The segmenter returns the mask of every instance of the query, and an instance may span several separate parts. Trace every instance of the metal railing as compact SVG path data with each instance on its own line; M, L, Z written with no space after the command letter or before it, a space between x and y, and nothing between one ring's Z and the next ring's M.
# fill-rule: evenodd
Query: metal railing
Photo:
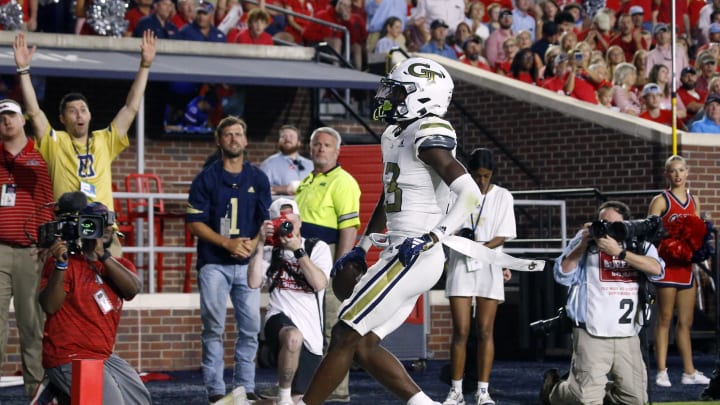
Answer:
M174 246L156 246L154 237L155 233L155 220L156 213L154 209L146 209L146 218L137 218L135 226L135 242L136 246L123 246L123 252L132 253L139 253L136 258L136 263L142 264L144 260L143 254L149 254L148 261L148 293L156 293L155 253L196 253L196 247ZM176 200L187 201L188 197L188 193L150 193L128 192L113 192L114 199L126 199L147 200L147 206L142 208L153 207L156 200ZM144 240L144 222L147 222L148 241L146 246ZM142 268L140 274L142 279Z

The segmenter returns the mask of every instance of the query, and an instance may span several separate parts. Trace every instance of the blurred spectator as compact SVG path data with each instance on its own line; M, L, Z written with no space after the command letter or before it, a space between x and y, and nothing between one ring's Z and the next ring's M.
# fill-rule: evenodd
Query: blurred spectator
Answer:
M538 77L537 68L535 62L534 55L529 48L525 48L519 50L515 55L512 61L510 68L509 76L516 79L529 84L536 85Z
M511 28L512 32L517 33L523 31L530 32L531 42L535 40L536 24L535 18L529 14L530 5L532 4L530 0L514 0L515 5L512 11L513 21Z
M555 59L561 52L559 45L550 45L547 49L543 58L544 64L539 70L539 79L544 80L554 75L554 63Z
M582 9L578 3L571 3L566 4L563 8L563 12L571 14L573 18L574 23L573 24L573 30L577 34L582 28L584 21L584 14Z
M470 27L466 22L462 22L455 28L455 34L447 41L451 43L450 44L458 59L464 54L463 44L472 34Z
M478 35L473 35L465 41L463 45L464 53L459 59L463 63L483 69L488 71L492 71L486 60L482 55L482 40Z
M557 93L568 96L591 103L597 104L595 91L591 85L575 74L577 68L572 65L573 62L569 60L569 56L565 53L561 53L554 59L554 76L544 79L542 87Z
M711 17L712 13L716 11L720 11L720 0L711 0L700 10L700 14L698 22L698 26L703 38L699 39L700 43L706 43L709 36L708 33L710 25L714 21L711 21Z
M554 20L558 27L559 32L563 33L570 32L574 32L575 24L575 20L572 14L566 11L561 11L556 15Z
M170 17L173 13L174 7L172 0L153 0L153 13L141 18L138 22L133 32L133 37L141 37L146 30L152 30L158 39L174 39L178 34L178 28L171 22Z
M231 29L228 33L227 40L230 43L250 44L259 45L272 45L274 44L272 36L265 31L269 24L271 18L268 12L261 8L255 8L248 13L247 22L248 27L241 30L236 27Z
M596 90L596 91L603 87L611 87L612 85L610 78L607 72L607 68L603 60L601 62L589 65L587 69L588 77L592 77L591 83Z
M188 24L179 31L178 39L193 41L216 42L226 42L226 38L225 34L216 28L213 23L214 8L211 3L203 1L199 3L196 9L196 15L194 21L190 24Z
M705 114L704 118L691 124L690 132L697 133L701 133L720 134L720 95L716 94L710 94L706 99L704 108Z
M152 9L153 0L135 0L135 7L130 8L125 15L125 19L129 22L124 36L129 37L133 36L134 31L137 24L140 20L142 18L149 15Z
M295 43L302 45L304 42L304 36L306 28L312 23L308 20L303 18L287 15L287 22L286 31L293 36ZM290 11L307 16L314 16L317 11L311 0L285 0L285 8Z
M515 32L515 36L517 44L519 49L523 49L527 48L529 49L532 45L532 40L531 35L528 31L524 30L521 31Z
M302 148L302 143L300 139L299 130L295 127L291 125L282 125L279 131L278 146L279 151L265 159L259 167L268 177L270 184L272 194L280 194L291 195L295 194L295 190L302 180L313 171L314 165L311 160L302 156L299 152Z
M405 37L403 36L402 25L402 20L397 17L389 17L386 22L381 33L381 38L377 43L373 52L376 53L387 53L393 48L397 47L406 50L405 45Z
M660 102L660 109L671 110L672 108L671 91L670 73L669 69L664 65L660 64L656 64L650 69L648 77L648 82L657 84L661 91L659 103ZM677 98L676 103L676 107L677 117L680 119L684 119L687 115L685 106L681 98Z
M415 18L413 19L408 19L404 33L403 32L406 42L406 47L409 52L416 52L430 40L430 34L425 30L424 19L422 18Z
M669 0L653 0L652 15L652 25L654 29L659 24L671 25L671 1L675 2L675 10L676 14L675 29L677 34L688 36L690 35L690 24L687 6L687 0L683 1Z
M610 42L610 44L619 46L625 53L625 61L631 60L635 52L640 49L648 49L649 45L642 37L640 30L634 29L633 22L629 14L624 14L619 17L618 24L618 31Z
M566 53L573 51L578 42L577 37L574 31L566 31L560 36L559 43L562 51Z
M671 36L668 26L663 23L658 23L653 30L655 42L655 48L647 53L646 70L648 73L655 64L662 64L667 68L668 72L672 71L672 59ZM684 68L689 65L688 60L688 56L684 48L678 46L675 55L675 62L676 72L680 71Z
M496 73L506 76L510 76L512 63L515 57L519 50L517 45L517 41L512 37L506 38L503 44L503 48L505 59L497 63L494 69Z
M697 79L696 88L699 91L709 93L708 89L708 85L711 79L717 75L716 66L717 68L717 61L715 57L707 51L705 51L698 55L695 68L700 74Z
M387 35L382 33L386 30L389 18L397 18L400 22L400 28L399 33L401 34L405 28L407 16L407 4L405 0L365 0L365 11L367 15L367 29L368 33L367 42L367 52L387 52L385 51L376 51L376 45L378 41Z
M356 69L362 70L363 66L363 58L367 36L366 24L358 13L352 12L352 5L351 0L336 0L334 7L329 7L316 13L316 18L335 24L344 26L348 29L350 38L350 52L351 62ZM338 53L342 54L344 36L343 32L334 30L334 29L314 23L304 32L304 39L308 42L314 43L324 41L328 43Z
M465 4L464 0L448 0L444 1L430 0L417 0L417 6L413 18L424 18L425 29L429 32L433 21L438 20L444 21L449 28L448 35L453 35L455 29L459 23L464 21L465 15Z
M613 111L617 112L620 110L612 104L612 96L613 90L611 86L602 86L597 90L597 94L598 104L599 104Z
M583 79L587 81L596 89L600 86L608 83L605 82L605 75L598 74L597 69L589 70L592 52L590 46L587 42L578 42L574 49L573 58L577 68L577 72ZM605 68L604 63L603 64L603 68ZM606 75L606 68L604 72Z
M677 96L686 105L687 114L685 121L686 123L691 121L698 112L702 110L707 94L706 92L701 92L696 89L697 78L695 69L691 67L687 67L682 70L680 77L681 85L677 92Z
M615 69L620 63L626 63L625 54L621 47L616 45L612 45L606 53L606 64L608 69L608 73L609 77L613 78Z
M708 42L701 46L697 47L696 51L696 55L699 55L701 52L712 49L711 48L720 46L720 23L712 23L708 30Z
M485 11L485 5L478 0L472 0L468 6L465 21L470 27L471 33L480 37L484 41L489 37L490 33L488 26L484 23Z
M443 56L453 60L457 60L456 54L452 47L447 44L446 39L448 26L444 20L434 20L429 28L431 28L430 33L431 37L429 42L420 48L420 52L425 53L431 53Z
M172 17L172 22L178 29L182 29L186 25L192 23L195 17L196 11L196 0L177 0L177 4L176 11Z
M542 34L541 38L534 42L530 48L537 56L541 58L543 66L545 63L544 56L549 46L557 43L559 36L557 25L552 21L548 21L543 23L542 30Z
M648 83L648 71L646 71L647 61L647 55L648 51L644 50L637 50L634 55L631 63L636 67L637 75L635 86L638 89L642 89L644 85Z
M642 107L636 93L634 91L634 87L636 76L636 69L632 64L624 62L616 66L613 75L613 103L621 112L633 115L639 115Z
M492 2L487 8L487 20L488 18L487 24L490 34L496 30L500 29L500 14L502 10L502 6L496 2Z
M609 48L612 34L611 28L610 17L606 14L600 11L593 19L593 23L589 30L580 35L579 39L590 44L591 48L602 51L603 53Z
M648 83L643 87L641 95L644 105L643 111L639 115L640 118L650 120L668 126L672 126L672 111L661 107L662 90L656 83ZM680 122L678 117L677 129L684 129L684 125Z
M486 55L489 65L493 68L508 58L503 49L506 38L511 38L513 34L511 29L513 20L513 16L511 11L507 9L501 9L499 16L499 22L500 28L492 32L486 42Z
M646 26L651 26L652 22L645 22L647 18L642 7L636 5L631 7L630 8L628 13L631 17L631 20L633 24L634 30L640 31L641 37L645 38L646 43L649 44L652 40L652 33L646 29Z
M536 32L542 32L544 24L551 22L555 23L555 18L560 11L560 8L554 0L540 0L537 5L538 9L541 13L541 18L536 17Z

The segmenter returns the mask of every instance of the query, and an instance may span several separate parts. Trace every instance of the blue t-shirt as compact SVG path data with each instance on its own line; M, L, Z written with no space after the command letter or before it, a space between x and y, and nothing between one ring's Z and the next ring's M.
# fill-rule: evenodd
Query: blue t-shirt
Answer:
M217 42L223 43L227 42L225 34L214 26L211 26L207 37L203 35L199 27L194 23L185 25L179 32L179 35L177 39L194 41Z
M703 133L720 134L720 126L711 120L706 117L701 120L692 123L690 128L690 132L695 133Z
M248 162L244 162L242 172L235 175L224 170L222 161L220 159L206 168L193 180L189 194L186 222L202 222L221 235L221 219L226 217L229 222L230 238L242 237L255 238L263 221L268 219L271 200L270 188L267 176L260 170ZM198 243L197 269L201 269L206 264L246 264L250 259L238 259L231 257L229 252L221 247L200 239Z
M268 177L271 186L283 186L288 185L293 181L301 181L313 171L314 167L313 161L300 155L295 159L288 155L284 155L279 151L266 159L261 163L260 168Z
M133 37L142 37L144 32L148 29L152 29L157 39L174 39L177 37L179 30L170 20L166 21L164 27L155 14L151 14L140 19L137 24L133 33Z
M445 44L441 50L434 41L430 41L421 47L419 51L422 53L430 53L435 54L446 57L450 59L457 60L457 56L455 52L450 45Z

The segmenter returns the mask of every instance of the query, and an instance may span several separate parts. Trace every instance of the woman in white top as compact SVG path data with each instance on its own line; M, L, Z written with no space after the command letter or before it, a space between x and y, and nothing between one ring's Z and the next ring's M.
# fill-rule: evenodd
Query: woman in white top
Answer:
M478 342L478 362L477 366L478 386L475 398L477 404L494 404L488 392L488 383L494 357L493 329L498 304L504 301L504 282L511 278L511 273L500 266L483 263L450 250L448 260L448 272L446 286L446 295L449 299L453 322L453 335L451 345L451 373L452 387L444 404L461 404L464 369L467 355L467 341L471 325L473 297L475 298ZM483 197L479 205L470 216L459 234L479 242L490 248L501 250L504 242L516 237L516 230L512 196L508 190L491 183L494 167L492 151L479 147L472 152L468 164L468 171L480 188Z

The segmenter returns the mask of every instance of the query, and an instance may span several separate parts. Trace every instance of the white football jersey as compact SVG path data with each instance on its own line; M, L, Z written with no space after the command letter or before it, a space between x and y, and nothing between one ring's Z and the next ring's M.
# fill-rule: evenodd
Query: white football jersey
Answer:
M433 142L432 136L442 136L445 144L449 141L453 146L451 152L455 156L456 135L452 125L442 118L432 116L419 119L403 130L398 125L390 125L383 134L381 142L384 168L383 179L385 199L384 204L387 220L387 228L389 232L398 231L409 234L423 234L431 230L444 216L447 210L448 199L450 192L448 187L434 170L418 158L418 151L423 142Z

